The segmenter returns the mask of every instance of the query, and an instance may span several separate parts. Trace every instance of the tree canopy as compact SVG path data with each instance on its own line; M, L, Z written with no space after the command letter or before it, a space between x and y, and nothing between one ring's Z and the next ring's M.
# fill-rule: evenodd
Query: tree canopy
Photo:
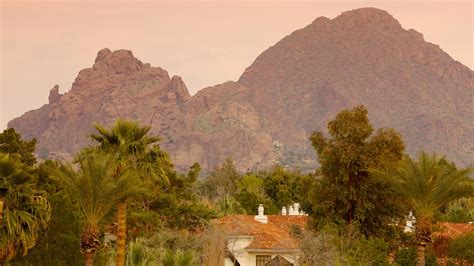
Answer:
M336 118L328 123L328 138L321 132L314 132L311 137L312 145L317 153L320 166L316 174L320 176L319 181L310 192L309 200L305 205L318 226L323 226L327 223L346 224L355 223L360 226L360 231L366 235L382 235L392 230L388 225L397 214L399 205L395 196L389 185L372 177L369 172L369 168L379 167L388 162L395 162L402 159L404 152L404 145L400 134L391 129L380 129L375 132L373 126L369 121L367 109L363 106L358 106L350 110L341 111Z
M12 259L19 251L24 256L35 244L41 230L47 227L51 211L50 205L45 195L44 191L40 190L35 187L36 178L16 157L6 154L0 153L0 253L0 262Z
M22 163L28 166L32 166L36 163L36 159L33 153L35 151L36 143L36 138L28 141L22 140L20 134L16 132L13 128L9 128L0 133L0 152L7 154L11 154L19 157Z
M474 181L469 179L469 175L473 170L469 168L463 169L458 169L444 158L436 155L430 155L421 151L418 160L414 160L407 156L400 163L393 167L378 169L373 169L371 172L380 179L388 183L399 197L414 211L416 217L415 234L418 247L418 265L425 265L425 247L432 242L432 226L433 218L441 208L449 203L462 198L474 196Z

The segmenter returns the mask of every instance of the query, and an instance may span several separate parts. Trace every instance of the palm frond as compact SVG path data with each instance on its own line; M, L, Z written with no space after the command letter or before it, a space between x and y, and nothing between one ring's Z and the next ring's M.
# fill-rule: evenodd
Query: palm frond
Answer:
M445 158L434 155L430 155L422 152L416 161L407 156L398 166L380 170L372 169L371 173L382 180L390 183L395 191L403 198L406 199L409 204L418 215L429 217L433 216L441 207L454 200L465 197L470 197L474 196L474 182L468 178L473 168L461 169L456 169L454 165L448 163Z
M24 169L22 164L17 159L4 154L0 154L0 199L3 203L3 214L0 218L0 258L12 258L17 252L21 250L24 256L30 248L35 245L40 230L46 227L50 218L51 210L49 203L46 198L41 196L42 192L35 189L34 181L29 173Z
M85 218L87 224L96 225L109 213L115 208L118 203L123 201L135 193L138 181L136 174L132 171L124 169L118 173L116 172L117 164L114 155L96 152L83 156L78 163L78 171L74 171L72 165L62 165L56 175L63 185L71 197L78 205Z

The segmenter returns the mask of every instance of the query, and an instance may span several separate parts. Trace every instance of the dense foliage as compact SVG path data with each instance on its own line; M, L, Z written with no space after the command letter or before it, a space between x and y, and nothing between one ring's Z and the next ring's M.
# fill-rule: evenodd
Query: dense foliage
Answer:
M42 231L39 235L36 246L24 257L17 257L13 263L17 265L82 265L83 258L78 248L80 239L81 229L80 214L69 195L62 187L49 173L58 169L59 164L53 161L45 161L38 166L38 187L46 191L51 205L51 217L47 229Z
M36 142L36 138L28 141L22 140L20 134L16 132L12 127L3 131L0 135L0 153L8 154L13 155L19 157L21 162L27 166L32 166L36 163L36 159L33 153L35 150Z
M311 174L303 174L298 171L292 171L277 165L266 171L259 171L242 174L237 171L231 159L227 159L222 165L216 167L210 172L209 176L202 179L199 188L200 194L212 204L223 216L233 214L256 214L259 203L265 205L265 213L270 214L277 214L281 212L282 207L287 207L296 202L301 202L305 197L309 187L314 183L314 176Z
M35 245L41 230L47 227L51 212L50 205L47 199L44 195L44 191L39 190L35 186L35 175L31 173L30 169L23 164L14 156L7 154L0 153L0 253L0 262L6 261L12 259L18 254L26 255L29 249L33 248Z
M311 219L305 230L297 226L291 226L290 234L300 241L301 256L299 261L304 265L386 265L393 261L397 265L414 265L418 264L435 265L436 258L431 247L431 226L438 221L468 222L473 220L474 187L469 177L471 169L459 169L443 157L422 153L416 161L404 154L404 145L400 135L392 129L375 130L369 121L367 109L362 106L340 112L328 125L328 135L316 131L310 139L318 157L319 166L312 174L276 165L270 169L240 173L230 158L207 173L201 173L200 165L196 163L185 173L176 171L169 156L159 145L160 138L150 133L151 128L134 121L119 120L110 129L96 124L97 133L92 135L92 145L78 151L74 162L44 161L38 164L34 155L36 140L25 141L11 128L0 134L0 221L2 228L0 238L0 263L10 259L14 265L83 265L84 259L88 265L158 265L219 265L225 253L226 233L213 226L209 220L228 215L240 214L255 215L259 204L265 205L265 214L279 214L283 208L298 202ZM449 241L446 254L452 261L472 263L472 233ZM408 210L413 210L417 219L414 233L403 233L402 229ZM420 254L420 242L424 253Z
M451 241L448 246L448 257L458 261L460 265L469 264L474 264L474 231L467 234L459 237Z
M432 242L432 225L434 217L440 210L444 206L456 200L474 196L474 181L470 180L469 175L472 169L457 169L453 164L448 162L445 158L434 155L431 155L421 152L417 161L407 157L395 166L383 169L373 169L372 173L387 182L395 192L414 212L417 218L415 232L416 241L418 246L418 265L425 265L425 247Z
M313 146L317 153L320 166L317 172L321 178L311 190L309 200L305 206L319 228L323 227L330 222L343 226L347 224L356 224L365 236L383 236L391 233L393 227L389 225L400 215L400 205L396 196L388 184L371 176L368 169L379 167L388 162L395 162L401 160L404 153L404 145L400 135L391 129L379 130L374 134L374 130L368 119L368 113L366 108L360 105L351 110L346 110L339 113L336 118L328 123L329 138L325 138L323 132L314 132L311 138Z

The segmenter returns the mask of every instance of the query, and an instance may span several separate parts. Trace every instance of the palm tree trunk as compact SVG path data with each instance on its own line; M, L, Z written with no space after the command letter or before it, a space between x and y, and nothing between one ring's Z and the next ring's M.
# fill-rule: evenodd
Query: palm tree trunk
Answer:
M415 226L415 235L417 243L417 266L425 266L425 254L426 246L431 243L431 218L427 217L420 216L417 220Z
M117 205L118 210L117 215L118 219L117 238L117 258L116 265L119 266L124 266L125 259L125 255L126 233L126 204L127 203L123 202Z
M99 231L98 227L95 225L91 225L89 224L84 227L81 237L80 251L84 254L85 264L88 266L92 266L94 261L94 255L96 251L100 248Z
M2 200L0 200L0 229L3 225L3 215L4 201Z
M85 256L85 265L88 266L93 266L94 257L94 253L86 253Z
M419 244L417 248L417 266L425 266L425 245L423 244Z
M4 201L2 200L0 200L0 229L3 230L3 213ZM6 256L6 250L4 253L3 248L4 248L3 246L1 251L0 249L0 266L3 266L4 264L4 260Z

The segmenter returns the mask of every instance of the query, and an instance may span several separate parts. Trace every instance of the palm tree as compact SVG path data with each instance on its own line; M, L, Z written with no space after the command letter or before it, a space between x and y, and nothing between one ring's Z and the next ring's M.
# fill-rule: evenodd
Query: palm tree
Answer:
M159 137L147 135L152 127L148 126L142 126L137 122L122 120L117 120L112 128L108 129L100 125L94 125L99 134L92 134L90 137L99 144L97 149L106 152L115 156L118 162L116 173L119 174L124 167L132 167L136 169L141 173L156 180L167 180L166 171L163 170L172 166L167 157L166 153L162 152L157 144ZM117 266L123 266L125 258L126 226L126 199L125 199L117 205L118 230L117 231Z
M21 250L23 255L26 255L28 250L34 246L38 237L38 234L42 228L46 228L51 212L50 206L46 198L42 196L43 193L35 188L35 183L32 175L19 160L9 155L0 153L0 252L0 266L6 260L10 260Z
M194 255L191 251L184 251L177 249L179 250L174 251L170 250L166 250L162 259L162 264L165 266L189 266L196 265L196 261Z
M134 241L130 242L128 246L127 255L126 266L141 266L156 265L158 261L159 254L156 250L148 246L145 239L138 238Z
M440 208L453 201L465 197L470 197L474 196L474 182L468 178L472 169L468 169L458 170L444 158L422 152L419 157L417 162L408 157L398 166L389 169L372 171L373 174L388 181L392 186L396 193L404 199L410 208L414 211L417 218L415 228L415 235L418 247L417 250L417 265L425 265L425 249L427 244L431 243L431 226L434 215L438 212Z
M137 183L136 173L129 169L124 168L118 174L116 171L116 158L110 155L96 152L81 154L78 158L78 171L74 170L73 166L69 165L62 165L56 174L73 201L77 203L83 216L84 227L81 239L80 248L85 257L86 265L93 265L94 255L100 245L99 236L99 224L107 214L114 210L118 203L122 202L136 192L135 187Z

